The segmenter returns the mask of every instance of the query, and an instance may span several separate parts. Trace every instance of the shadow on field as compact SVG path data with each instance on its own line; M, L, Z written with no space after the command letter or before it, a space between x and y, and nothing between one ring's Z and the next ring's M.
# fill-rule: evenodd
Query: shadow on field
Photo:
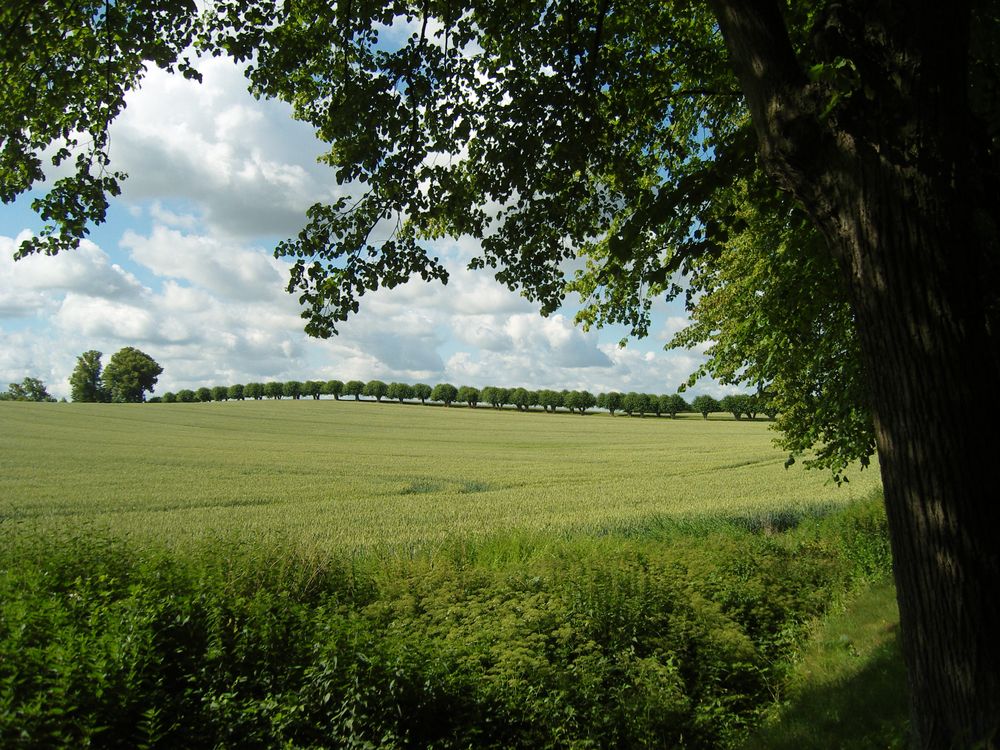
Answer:
M813 679L807 678L792 690L788 699L774 718L750 738L742 750L807 750L811 749L866 750L880 748L902 749L908 746L908 713L905 674L899 643L898 625L894 624L885 628L882 643L865 654L858 653L853 642L845 635L822 644L822 649L829 654L837 650L842 650L842 660L857 659L859 664L846 675L824 681L822 674Z

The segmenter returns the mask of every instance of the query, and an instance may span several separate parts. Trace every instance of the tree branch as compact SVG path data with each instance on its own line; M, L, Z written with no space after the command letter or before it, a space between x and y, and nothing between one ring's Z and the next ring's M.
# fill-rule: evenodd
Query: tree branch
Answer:
M776 0L709 0L709 4L718 21L735 71L748 100L755 126L763 140L769 133L775 103L786 98L790 92L801 90L807 80L794 54L783 17Z
M776 0L709 0L709 4L717 19L750 111L762 158L774 177L786 188L793 189L802 185L796 178L812 172L810 166L818 163L822 132L808 88L808 80L794 53L780 7Z

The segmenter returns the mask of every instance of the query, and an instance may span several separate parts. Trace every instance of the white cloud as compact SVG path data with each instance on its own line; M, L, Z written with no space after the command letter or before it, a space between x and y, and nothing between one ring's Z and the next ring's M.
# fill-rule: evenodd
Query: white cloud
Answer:
M691 321L686 317L678 315L671 315L666 317L663 324L658 333L658 337L668 342L674 336L689 325Z
M15 261L13 255L20 243L31 235L26 230L13 238L0 236L0 318L23 317L54 310L59 306L59 293L74 292L101 299L136 299L145 291L135 276L109 261L108 256L92 242L83 239L78 250L61 253L53 257L34 255Z
M644 351L637 347L620 348L615 344L604 344L600 347L612 362L613 381L602 384L601 390L635 391L657 393L673 393L702 362L701 358L682 352Z
M291 121L289 105L273 101L254 101L250 96L240 68L223 58L202 60L198 66L205 80L201 85L155 69L149 71L141 89L128 96L128 108L112 128L112 157L114 166L128 173L123 195L125 201L179 197L196 202L202 208L204 221L212 229L235 237L288 236L302 227L306 208L316 201L328 199L335 190L330 169L315 163L324 146L315 139L309 126Z
M153 201L149 209L150 217L157 223L164 226L184 230L192 230L196 228L202 218L192 213L185 214L174 212L164 207L160 201ZM142 210L139 206L133 206L136 217L141 216Z
M132 259L162 277L186 280L220 297L245 302L274 300L283 294L282 289L287 280L285 267L263 251L244 248L232 242L211 236L184 233L156 224L149 236L142 236L132 231L125 231L120 244L130 250Z
M488 351L499 352L506 352L515 350L515 341L507 330L506 321L503 315L492 315L472 314L453 319L452 324L452 331L457 340L473 347Z
M508 319L507 330L519 351L532 352L537 356L548 359L553 365L564 368L602 368L611 366L611 360L597 347L598 339L594 333L585 333L574 327L564 315L556 314L544 319L530 314L519 314Z
M88 338L111 338L149 343L163 340L154 314L149 308L82 295L72 292L67 294L53 320L68 336L82 336Z
M0 326L0 390L6 390L9 383L20 382L26 377L38 377L45 383L50 394L58 397L68 392L68 387L63 384L68 377L74 360L68 358L62 347L54 346L51 338L40 336L33 330L11 330Z

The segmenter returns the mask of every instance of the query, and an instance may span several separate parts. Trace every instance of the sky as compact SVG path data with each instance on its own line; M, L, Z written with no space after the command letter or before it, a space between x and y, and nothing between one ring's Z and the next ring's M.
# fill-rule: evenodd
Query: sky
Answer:
M97 348L107 359L124 345L140 348L164 367L155 392L257 381L377 379L462 385L673 393L705 359L701 351L664 351L664 343L687 322L682 304L656 301L650 335L620 348L621 327L585 332L574 326L572 299L562 311L543 319L534 305L495 281L489 273L464 268L479 248L472 239L429 242L450 272L449 284L415 282L362 297L360 312L340 328L340 335L324 341L305 335L297 299L286 292L287 264L272 257L274 245L303 228L307 206L338 194L333 170L315 161L323 149L307 125L293 121L287 104L251 98L241 71L222 58L201 61L202 84L152 70L110 133L112 166L130 174L107 218L75 252L13 261L12 255L22 239L43 226L24 196L12 205L0 205L0 389L27 376L41 378L55 397L69 396L68 378L80 353ZM721 394L733 391L705 379L689 392Z

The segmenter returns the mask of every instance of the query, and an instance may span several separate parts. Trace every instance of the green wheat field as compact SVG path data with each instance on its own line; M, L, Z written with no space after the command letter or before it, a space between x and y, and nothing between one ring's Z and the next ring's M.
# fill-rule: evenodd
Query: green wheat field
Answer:
M877 471L852 472L850 482L838 488L823 472L784 466L786 456L774 447L768 423L692 417L666 418L532 413L391 403L300 401L125 405L4 403L0 416L0 514L6 524L102 527L123 534L184 541L231 532L273 532L311 544L349 548L400 547L515 530L557 532L627 526L661 516L766 516L840 505L867 495L878 485Z
M797 463L788 468L765 421L555 414L351 401L283 401L180 404L0 404L0 747L37 748L741 748L758 736L758 747L902 747L905 742L905 704L895 644L889 546L876 471L852 471L845 486ZM808 651L820 624L869 589L878 593L878 624L868 612L832 622L831 652ZM876 715L850 738L838 717L858 679L866 679ZM796 670L822 657L822 670Z

